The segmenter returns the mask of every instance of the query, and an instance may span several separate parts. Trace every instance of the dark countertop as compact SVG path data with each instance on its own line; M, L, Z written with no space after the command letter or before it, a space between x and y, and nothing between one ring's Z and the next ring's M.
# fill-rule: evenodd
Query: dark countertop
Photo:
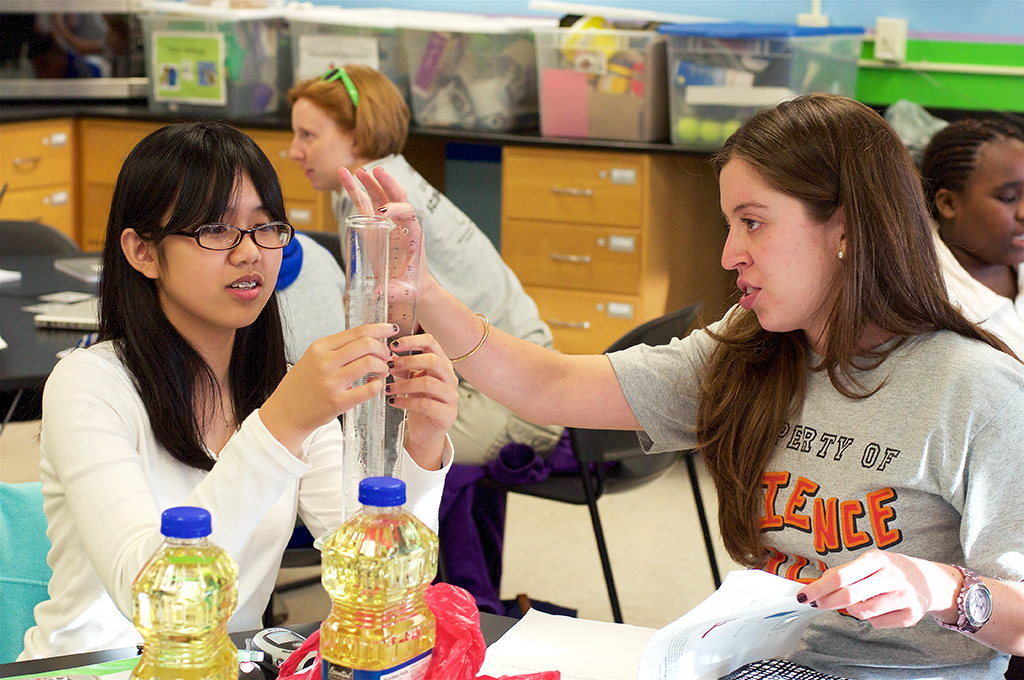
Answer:
M575 138L542 137L538 130L515 132L487 132L449 128L421 127L412 123L409 136L436 138L445 141L500 145L525 145L561 148L653 153L706 154L706 152L689 151L672 145L668 142L637 142ZM132 100L108 102L91 101L71 102L52 102L37 100L0 102L0 123L17 122L73 117L108 118L165 122L169 123L187 120L195 120L200 117L192 113L176 114L149 111L146 100ZM231 123L242 126L290 131L290 117L284 112L260 117L230 119ZM219 115L212 115L210 119L224 119Z

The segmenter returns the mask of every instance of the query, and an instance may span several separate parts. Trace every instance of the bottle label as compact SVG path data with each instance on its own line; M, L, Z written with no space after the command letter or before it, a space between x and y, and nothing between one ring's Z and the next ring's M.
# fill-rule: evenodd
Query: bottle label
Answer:
M423 680L426 676L433 651L428 651L408 661L388 669L372 671L353 669L331 662L325 659L321 659L321 680Z

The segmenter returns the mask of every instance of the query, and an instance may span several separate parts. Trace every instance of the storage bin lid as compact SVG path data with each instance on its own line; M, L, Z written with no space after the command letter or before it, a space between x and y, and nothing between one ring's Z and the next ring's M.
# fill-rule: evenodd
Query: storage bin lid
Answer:
M403 10L397 16L398 23L403 29L445 32L494 34L521 33L529 32L538 27L557 27L559 19L552 17L535 17L503 16L420 10Z
M742 22L732 23L703 23L665 24L658 27L658 32L677 36L693 36L720 39L752 39L863 34L865 28L852 26L809 27L787 24L767 24Z
M143 2L140 9L150 14L161 14L183 16L203 20L226 21L251 21L256 20L279 19L284 17L284 9L280 7L245 9L192 4L187 2L155 0L151 2Z
M388 8L376 8L354 9L326 6L314 6L310 7L294 6L288 8L285 13L286 18L291 22L301 22L367 28L395 29L398 25L397 17L399 10Z

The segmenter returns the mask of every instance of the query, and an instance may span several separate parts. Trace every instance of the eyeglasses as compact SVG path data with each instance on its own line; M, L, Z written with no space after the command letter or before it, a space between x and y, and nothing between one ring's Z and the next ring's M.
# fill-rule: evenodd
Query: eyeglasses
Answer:
M359 102L359 96L355 86L350 77L343 68L333 68L324 73L321 77L319 81L328 83L340 80L349 94L353 107L357 107Z
M203 224L191 232L182 232L176 235L188 236L195 239L199 246L205 249L218 251L229 250L237 246L242 240L246 234L251 234L254 242L258 246L265 249L279 249L289 245L294 235L294 227L284 222L272 222L258 225L248 229L244 229L228 224Z

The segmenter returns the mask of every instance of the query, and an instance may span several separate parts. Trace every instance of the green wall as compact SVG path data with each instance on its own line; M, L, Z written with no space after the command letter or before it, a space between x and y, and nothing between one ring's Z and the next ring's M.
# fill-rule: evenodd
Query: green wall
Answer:
M871 67L861 66L858 77L856 99L869 104L885 106L899 99L906 99L931 108L1024 112L1024 76L974 74ZM1024 44L950 42L946 41L910 39L907 46L907 61L911 63L924 62L951 64L965 64L1024 68ZM874 41L865 40L862 58L874 59Z

